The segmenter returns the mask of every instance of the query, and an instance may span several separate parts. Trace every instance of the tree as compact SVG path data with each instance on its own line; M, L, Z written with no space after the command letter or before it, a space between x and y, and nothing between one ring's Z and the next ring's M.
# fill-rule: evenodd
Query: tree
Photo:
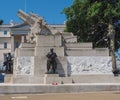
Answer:
M72 32L76 35L78 36L78 41L88 41L88 37L87 35L89 31L89 25L90 27L89 23L90 24L87 20L86 17L87 19L87 11L88 3L86 1L84 2L81 0L75 0L75 1L72 6L64 9L64 13L66 14L67 18L66 26L67 25L66 31L71 32Z
M72 32L79 37L78 40L81 41L87 42L89 41L93 42L94 47L98 47L111 46L109 47L110 49L113 63L112 68L113 66L113 73L115 73L117 69L116 67L115 54L115 49L116 49L114 44L115 42L117 46L116 47L118 47L117 40L120 40L120 33L119 35L120 30L116 31L115 28L116 28L115 25L120 18L120 0L74 0L73 4L71 6L64 9L63 13L66 14L67 20L66 24L67 26L67 31L71 31ZM118 28L116 29L120 29L120 28ZM109 39L109 43L108 41Z
M0 25L2 25L3 24L3 20L0 20Z

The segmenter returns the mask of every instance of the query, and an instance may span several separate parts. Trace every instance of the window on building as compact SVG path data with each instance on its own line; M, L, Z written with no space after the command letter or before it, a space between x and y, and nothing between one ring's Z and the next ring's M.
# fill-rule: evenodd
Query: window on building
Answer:
M2 54L4 55L4 61L6 61L7 57L7 53Z
M4 48L7 48L7 42L4 42Z
M16 43L16 48L20 47L19 46L19 43L17 41Z
M7 35L7 30L4 30L4 35Z

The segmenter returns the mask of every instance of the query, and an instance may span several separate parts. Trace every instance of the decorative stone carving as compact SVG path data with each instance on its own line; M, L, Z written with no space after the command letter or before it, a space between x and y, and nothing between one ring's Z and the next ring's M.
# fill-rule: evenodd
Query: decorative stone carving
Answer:
M34 57L31 57L27 56L25 57L17 57L17 61L16 70L16 74L19 75L33 75L34 73L33 74L34 71L34 67L33 69L34 65Z
M87 74L108 74L112 73L112 66L111 57L105 57L101 56L97 57L94 56L90 57L86 56L80 57L74 57L70 56L72 57L67 57L68 63L68 73L72 75Z
M30 32L28 33L27 40L28 42L32 43L36 42L36 35L43 34L41 35L45 35L48 34L46 35L52 34L50 30L47 26L45 22L42 17L39 16L35 14L31 13L30 14L30 15L27 14L21 10L18 11L18 16L25 22L32 27L30 27Z

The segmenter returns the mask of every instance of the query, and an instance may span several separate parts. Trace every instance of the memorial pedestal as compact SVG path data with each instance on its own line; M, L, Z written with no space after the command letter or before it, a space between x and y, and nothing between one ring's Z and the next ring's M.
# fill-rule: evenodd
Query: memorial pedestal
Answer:
M20 48L17 49L15 55L14 71L13 78L13 83L45 83L47 82L45 80L49 81L46 83L49 83L53 81L55 76L59 77L60 76L67 76L67 60L65 56L64 55L64 47L62 45L62 39L61 35L46 35L48 36L41 35L37 35L36 40L36 44L30 44L25 43L21 44ZM47 72L47 58L46 56L48 52L49 52L51 48L54 48L54 52L56 52L57 56L57 65L56 72L59 74L51 74L53 75L48 74L46 77L45 72Z
M58 83L56 84L60 83L60 81L59 74L45 74L44 79L44 84L53 84Z

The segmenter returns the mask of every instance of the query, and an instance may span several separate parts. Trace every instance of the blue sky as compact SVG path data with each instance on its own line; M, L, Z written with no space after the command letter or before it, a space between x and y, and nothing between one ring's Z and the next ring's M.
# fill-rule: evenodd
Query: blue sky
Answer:
M28 13L32 12L38 14L46 19L46 22L49 24L63 24L66 19L65 15L60 13L62 12L62 10L66 7L70 6L73 2L73 0L5 0L0 0L0 19L4 20L4 24L9 24L10 20L13 20L15 22L21 22L21 21L17 15L18 10L21 9L24 11L26 10L27 14ZM26 1L26 7L25 5L25 1Z

